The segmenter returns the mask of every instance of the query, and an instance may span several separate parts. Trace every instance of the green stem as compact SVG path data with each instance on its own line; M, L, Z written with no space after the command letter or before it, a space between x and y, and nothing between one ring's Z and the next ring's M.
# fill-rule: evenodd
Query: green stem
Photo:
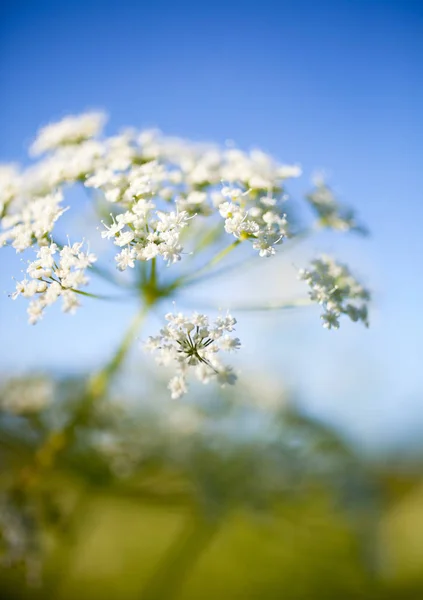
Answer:
M151 266L150 285L154 288L156 288L157 278L156 258L153 258L151 262Z
M218 277L224 275L241 267L251 266L255 263L258 264L261 259L256 252L256 254L222 267L210 273L202 274L205 267L202 268L194 274L181 278L176 282L182 284L185 286L196 284L205 279L209 279ZM280 254L287 252L298 243L299 243L311 235L314 231L311 229L304 229L296 234L292 237L285 241L278 252ZM225 256L236 244L236 242L223 251ZM208 262L207 267L212 266ZM219 254L215 257L218 258Z
M80 295L90 298L108 301L126 300L129 298L126 296L115 296L103 295L95 294L72 288L67 288L71 291Z
M193 571L197 562L216 534L219 530L221 519L208 519L202 515L196 515L193 519L189 519L180 533L171 545L168 551L149 580L141 596L141 600L161 600L176 597L187 578Z
M260 305L247 305L235 306L230 309L236 311L259 311L280 310L293 309L306 306L310 306L315 304L311 299L307 298L299 298L286 302L282 304L269 304L264 306Z
M43 473L53 466L57 455L65 449L73 440L79 425L90 413L93 403L105 393L112 379L122 364L138 332L140 326L148 312L150 305L146 304L133 318L127 330L121 343L112 357L105 367L89 379L83 398L69 421L59 430L50 433L35 454L33 464L22 471L17 485L18 489L25 489L35 484Z
M119 280L113 273L109 271L105 268L95 264L88 266L88 270L92 272L99 277L116 286L121 287L131 287L123 280Z
M281 310L294 309L307 306L311 306L316 303L308 298L301 298L288 301L282 304L276 303L265 305L245 305L231 306L231 311L262 311ZM214 305L205 305L201 303L202 308L206 308L212 310L220 310Z
M127 354L137 334L142 323L145 319L150 308L150 304L145 304L139 312L133 318L125 334L121 343L112 358L105 367L101 370L93 377L88 385L88 392L93 394L96 397L100 396L104 393L111 378L118 370ZM100 389L96 388L100 385Z
M118 280L113 273L107 270L107 269L96 264L92 264L88 266L88 270L94 273L101 278L111 283L120 287L124 286L126 284L123 282ZM51 241L57 245L61 251L65 245L55 239L51 238Z
M204 265L194 273L183 276L176 280L175 287L179 287L180 285L191 284L198 281L201 277L199 275L213 267L217 264L224 258L235 248L242 242L238 239L231 244L222 250Z

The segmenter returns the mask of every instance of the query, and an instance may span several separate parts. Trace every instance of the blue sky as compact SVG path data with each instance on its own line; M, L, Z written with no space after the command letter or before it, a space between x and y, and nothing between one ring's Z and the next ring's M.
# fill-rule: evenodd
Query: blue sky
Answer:
M248 343L246 353L261 367L282 375L305 396L309 409L336 421L366 443L400 439L423 430L422 318L420 305L423 298L423 204L421 178L423 167L423 1L308 0L269 2L158 2L18 1L2 2L0 14L0 161L26 161L26 147L40 124L89 108L105 108L110 114L109 133L127 124L139 127L159 126L167 133L220 142L230 138L243 148L258 146L285 161L301 163L306 174L298 190L305 191L314 168L325 168L343 199L354 205L373 233L369 240L323 235L308 250L330 250L351 263L374 288L375 301L370 331L347 325L335 334L321 330L316 312L311 315L273 316L258 322L258 316L246 317L240 329ZM89 304L72 320L54 312L35 328L26 326L24 304L7 299L18 262L7 249L0 254L0 289L1 363L4 370L20 370L42 366L74 369L86 364L98 364L110 353L133 307ZM275 326L278 331L277 342L271 339Z

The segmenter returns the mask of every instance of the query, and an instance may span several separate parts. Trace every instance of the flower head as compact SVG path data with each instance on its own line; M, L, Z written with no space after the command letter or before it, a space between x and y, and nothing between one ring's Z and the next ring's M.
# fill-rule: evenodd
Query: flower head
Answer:
M157 352L157 363L164 365L174 364L176 368L176 375L168 382L172 398L178 398L187 391L187 385L186 378L189 370L193 370L198 380L205 383L215 377L221 385L235 383L236 377L231 368L223 365L217 356L220 350L227 351L237 350L241 346L239 339L231 337L227 334L233 331L236 320L228 314L224 317L219 317L211 323L206 315L194 313L189 316L179 313L168 313L165 317L168 323L160 332L159 336L149 338L145 345L146 349L153 352Z
M105 114L97 112L92 112L79 115L67 116L58 122L50 124L40 129L36 138L31 147L31 151L34 156L56 149L58 147L68 145L74 145L91 138L98 134L101 130L105 121Z
M28 298L33 298L28 307L29 323L34 324L41 320L45 308L54 303L60 296L63 301L62 307L64 312L74 313L79 305L77 294L80 288L89 282L85 272L96 260L96 255L82 250L82 243L69 244L61 249L53 242L49 245L41 247L37 253L37 259L29 263L27 270L29 277L16 283L16 290L12 295L13 300L21 295Z
M362 321L364 325L368 327L368 312L366 302L370 300L370 294L353 276L346 265L342 264L327 256L312 261L312 269L300 271L300 278L307 282L310 287L310 298L324 307L324 311L322 315L323 326L328 329L339 329L339 318L341 314L347 315L352 321Z

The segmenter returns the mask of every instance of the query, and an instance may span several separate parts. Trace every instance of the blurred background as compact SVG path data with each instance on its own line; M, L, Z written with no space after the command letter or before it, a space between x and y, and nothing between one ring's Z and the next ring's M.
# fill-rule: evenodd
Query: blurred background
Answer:
M421 598L423 594L423 482L421 478L423 418L422 320L420 302L423 295L423 202L420 179L423 168L423 3L418 0L316 0L244 2L17 1L0 3L0 162L28 162L27 147L40 125L88 109L105 109L110 115L108 134L126 126L160 128L167 134L220 143L231 140L244 149L258 147L287 163L301 163L304 175L290 190L298 197L307 192L314 172L324 170L341 200L355 207L372 234L365 239L322 232L267 271L253 268L191 292L190 306L210 298L225 308L241 300L288 296L298 289L293 269L321 250L345 260L374 293L369 330L345 322L337 333L322 329L317 310L242 315L236 332L245 345L241 365L246 373L255 370L258 390L234 391L235 397L203 400L200 428L197 415L174 415L164 401L156 402L171 419L164 427L158 410L142 413L133 432L123 416L122 428L107 444L110 415L127 404L137 407L137 377L142 379L140 349L135 348L130 362L131 396L124 404L111 397L108 415L95 415L95 436L82 431L77 445L49 481L56 491L62 489L65 516L81 503L61 542L52 541L43 503L43 533L50 551L47 572L57 574L52 588L27 587L20 569L2 574L6 597L165 598L175 597L272 598ZM28 327L24 309L9 300L20 259L7 249L0 254L1 377L35 388L29 374L42 373L54 378L52 395L61 398L42 423L3 419L1 429L6 448L0 462L6 481L12 465L33 453L46 428L57 421L82 376L102 365L111 355L135 307L88 302L72 319L52 311L38 327ZM238 405L253 393L289 407L279 425L290 432L289 450L269 448L269 438L280 440L256 406L247 414ZM254 469L268 473L270 481L254 480L267 500L229 514L211 508L205 521L192 506L194 495L200 503L237 506L239 498L255 498L256 490L243 490ZM161 467L138 497L134 490L143 460ZM133 438L149 448L136 451L133 465L120 444ZM276 458L293 451L298 470L291 474ZM162 382L155 380L151 395L162 398ZM143 337L158 328L154 318L143 332ZM39 508L27 508L36 522Z

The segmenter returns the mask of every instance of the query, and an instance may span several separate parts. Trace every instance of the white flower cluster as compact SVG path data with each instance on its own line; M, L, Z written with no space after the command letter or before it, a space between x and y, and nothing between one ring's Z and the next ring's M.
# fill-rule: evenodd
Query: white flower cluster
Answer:
M300 278L306 281L311 288L310 295L311 299L323 306L324 311L321 317L325 328L330 329L339 329L339 318L341 314L347 315L353 322L362 321L364 325L368 327L368 311L366 302L370 300L370 294L353 276L346 265L337 262L330 257L324 256L311 262L313 269L300 271Z
M251 194L252 190L243 191L237 187L225 187L221 191L221 195L226 199L223 203L219 202L219 193L214 193L214 201L218 203L219 214L225 219L225 231L239 240L250 239L253 243L253 248L259 251L260 257L267 257L275 254L275 245L281 242L286 235L287 224L286 215L282 213L278 205L278 200L270 195Z
M223 151L202 147L179 140L164 138L152 131L139 135L138 145L129 137L133 154L131 167L123 162L120 167L99 169L84 181L86 186L102 190L107 201L126 209L123 213L117 215L116 222L119 226L126 224L134 233L133 237L127 229L123 238L116 224L111 230L119 234L115 244L127 246L126 240L130 240L131 248L127 247L116 257L118 268L134 267L134 260L147 260L171 247L171 257L164 259L171 263L179 260L181 250L178 232L173 227L171 237L163 230L157 238L154 224L149 222L152 214L158 224L167 212L174 218L175 213L185 216L183 223L187 224L187 216L211 217L217 212L225 221L224 230L241 241L251 240L261 256L269 256L275 253L274 246L281 242L286 233L287 222L280 205L285 196L279 192L279 197L272 197L268 190L274 189L281 192L283 179L300 175L300 168L277 165L270 157L258 151L247 154L237 150ZM142 212L143 220L135 233L133 225L134 209ZM112 233L105 233L102 237L115 237ZM231 185L222 186L223 179Z
M78 183L101 191L107 201L113 203L115 220L103 237L110 238L122 249L115 259L120 270L134 266L135 260L148 260L159 254L169 264L179 261L182 251L180 232L188 223L188 216L217 217L225 219L222 231L235 236L239 241L250 240L261 256L273 255L275 245L281 242L286 232L286 219L279 205L286 194L284 188L285 180L301 175L299 167L280 164L259 150L244 152L232 147L222 148L164 136L158 131L124 131L117 136L99 139L106 118L102 113L92 112L66 117L41 129L31 147L32 156L46 155L21 173L12 165L0 166L0 214L1 222L0 245L12 245L19 253L34 244L43 244L52 234L55 223L66 209L61 206L63 185Z
M2 227L5 231L0 234L0 246L10 243L17 252L21 252L33 245L34 243L43 244L46 238L51 232L57 219L67 210L59 205L64 198L61 192L57 192L35 198L29 203L12 213L5 216L2 220Z
M13 300L21 295L28 298L37 297L30 302L28 309L29 323L34 325L42 318L44 309L55 302L60 296L63 301L62 307L64 312L74 313L80 304L77 295L80 287L85 285L89 282L85 272L96 260L95 254L82 251L83 242L65 246L61 249L54 243L40 248L37 253L37 259L29 264L27 271L28 277L16 284L16 290L12 296Z
M174 399L178 398L187 392L187 375L189 370L194 371L197 379L203 383L207 383L214 378L221 384L234 384L236 376L231 368L222 364L217 356L218 351L233 351L240 348L240 340L229 335L234 329L237 320L230 315L217 317L212 324L206 315L195 313L187 317L181 313L176 314L168 313L165 317L168 323L160 332L158 336L150 337L144 347L149 351L158 353L157 358L158 364L166 366L172 364L176 365L176 374L170 381L168 386Z
M18 378L9 380L0 390L0 406L2 410L17 415L24 415L36 413L41 411L52 403L54 392L54 387L52 381L44 377L38 377L35 376L27 378Z
M152 199L156 188L162 179L164 170L154 161L141 166L134 168L125 180L119 178L114 184L106 183L105 193L107 198L113 201L118 199L128 207L127 211L117 214L116 219L111 214L113 223L109 226L105 224L105 230L101 234L103 238L113 239L116 246L124 249L116 255L115 259L120 270L124 270L128 267L133 268L136 260L147 261L160 255L169 265L180 260L182 248L180 241L180 235L183 228L187 226L191 217L187 211L181 210L167 211L157 210L156 204ZM86 184L96 187L102 183L102 174L91 177Z
M235 247L245 242L251 245L260 257L271 257L285 238L310 229L288 221L284 208L287 198L286 180L301 175L299 166L280 164L267 154L256 149L247 152L237 149L230 143L223 147L164 136L158 131L125 130L112 137L103 137L102 130L106 118L102 113L90 112L85 114L69 116L40 130L31 148L31 154L40 158L28 168L19 169L12 165L0 165L0 246L10 246L20 253L34 246L37 258L29 264L25 279L17 283L13 299L20 295L31 298L28 310L30 323L36 323L43 315L44 309L62 297L64 311L73 313L78 305L78 294L94 296L80 289L88 283L86 272L97 258L92 253L82 251L82 243L60 247L54 241L57 221L69 207L63 206L64 194L71 185L78 185L88 191L95 213L102 224L101 238L112 242L118 249L115 253L116 267L122 271L134 268L139 261L143 264L127 287L140 294L148 304L170 295L189 283L198 282L197 267L202 273L211 269ZM186 370L192 366L202 382L214 376L221 382L234 380L234 373L221 365L216 356L218 349L237 349L239 341L228 336L235 321L229 317L219 319L211 326L204 315L168 316L169 323L159 337L150 339L149 348L158 350L161 362L177 361L177 374L171 381L172 396L177 397L186 391ZM324 327L338 327L341 313L367 324L366 291L354 280L345 267L327 259L314 262L313 269L302 274L312 288L311 297L324 306ZM316 179L316 189L307 197L322 226L340 230L359 230L352 212L340 205L322 179ZM169 267L180 261L184 254L193 254L195 258L172 279L158 271L164 261ZM111 274L106 267L96 269L99 276L119 285L123 280ZM206 255L202 266L196 255L203 251ZM109 212L112 219L101 220Z
M0 164L0 219L5 213L8 205L18 193L20 184L20 177L18 169L14 165L3 164L5 165Z
M351 230L365 234L365 229L357 223L354 212L351 208L341 205L337 200L333 192L325 182L323 178L319 176L314 178L315 189L310 193L306 197L319 219L319 224L324 227L332 228L332 229L346 232Z
M54 150L60 146L73 145L78 144L95 136L101 131L105 121L105 115L100 112L91 112L80 115L71 115L66 117L59 122L50 124L40 129L36 138L31 147L31 153L35 156Z

